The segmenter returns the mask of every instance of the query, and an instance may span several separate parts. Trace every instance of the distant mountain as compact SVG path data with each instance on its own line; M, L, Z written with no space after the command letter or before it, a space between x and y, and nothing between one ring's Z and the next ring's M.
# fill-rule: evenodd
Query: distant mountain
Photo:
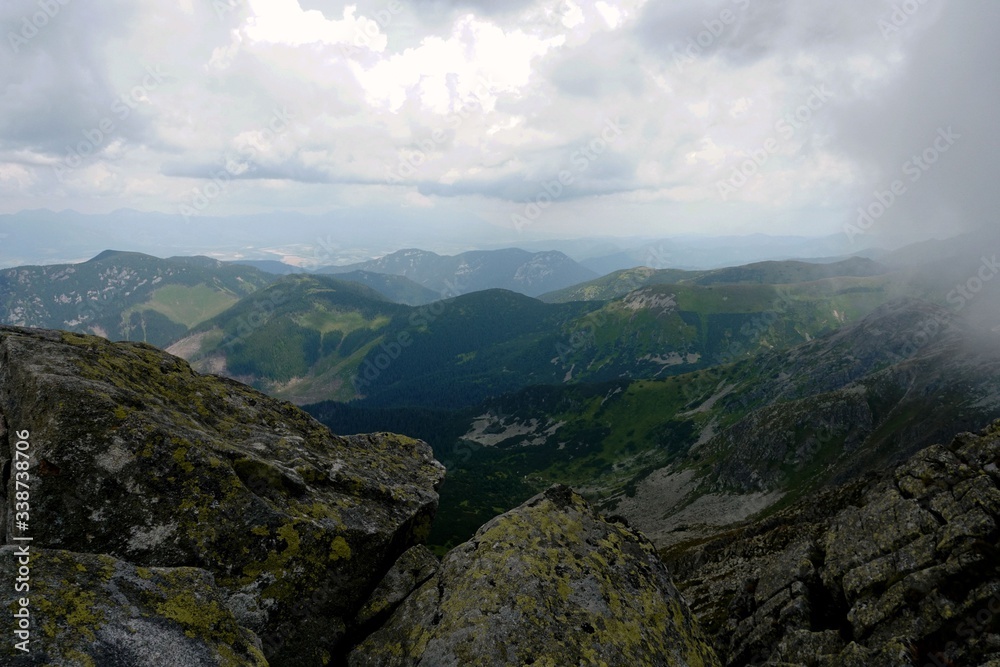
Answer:
M306 271L299 267L276 260L235 260L227 263L245 266L249 266L271 274L283 276L298 273L305 273Z
M561 252L553 251L531 253L518 249L511 248L502 250L465 252L454 256L443 256L432 252L415 249L401 250L378 259L344 266L333 266L319 269L317 273L338 274L361 271L403 276L426 288L437 292L440 299L488 289L501 288L533 296L595 278L599 275L581 266Z
M220 216L149 212L124 209L104 214L86 214L73 211L27 210L12 214L0 214L0 267L81 261L111 246L158 255L204 255L223 259L241 258L271 260L292 256L312 264L340 264L395 251L400 248L421 246L444 252L473 247L495 246L509 237L508 231L477 218L467 210L453 213L416 208L385 207L343 208L316 214L282 211L243 215Z
M357 270L345 273L334 274L338 279L357 283L370 287L392 302L415 306L425 305L442 298L440 293L425 287L403 276Z
M833 278L788 285L714 284L650 285L613 300L548 304L507 290L485 290L418 307L400 306L337 276L301 275L282 278L268 289L281 294L282 303L274 305L267 289L199 327L169 349L193 362L200 370L227 374L296 403L357 400L372 406L461 407L536 384L601 382L623 378L661 378L744 358L759 351L786 348L851 323L895 296L898 287L885 277ZM257 326L243 324L253 313ZM284 362L271 363L280 350Z
M408 307L390 302L369 287L330 276L295 275L282 278L200 325L169 347L168 351L188 359L197 368L247 381L268 389L275 395L352 396L351 377L363 358L381 339L381 331L395 318L409 311Z
M798 261L767 261L736 267L729 267L712 270L688 271L677 269L654 269L642 267L617 271L591 281L541 295L540 299L547 302L556 303L578 300L608 300L616 298L641 287L659 284L685 284L702 285L747 283L752 284L786 284L807 282L836 277L865 277L885 274L890 270L875 261L861 257L853 257L848 259L830 263L813 263Z
M196 368L228 375L266 389L269 393L301 403L330 399L349 400L367 396L385 403L396 400L411 404L462 404L535 382L548 381L560 373L550 362L565 325L594 308L587 305L547 305L526 296L503 290L488 290L421 307L411 307L392 303L370 288L332 276L300 275L285 277L200 326L168 350L191 361Z
M13 325L96 333L109 338L144 341L156 345L165 345L199 323L217 314L272 281L274 277L253 268L229 265L206 257L181 257L162 259L139 253L108 250L83 263L40 266L26 266L0 270L0 323Z
M743 236L682 236L654 240L599 256L591 256L580 261L582 265L602 275L620 270L646 266L658 269L667 268L698 270L721 268L763 261L796 259L814 261L834 261L858 254L876 259L879 252L855 247L843 233L819 238L792 236L774 236L763 234L753 234Z
M424 287L400 275L395 275L358 270L345 273L336 274L340 279L365 285L375 290L391 301L411 305L423 305L441 298L439 293ZM269 273L282 276L303 273L313 273L296 266L277 261L267 260L240 260L231 263L255 267Z

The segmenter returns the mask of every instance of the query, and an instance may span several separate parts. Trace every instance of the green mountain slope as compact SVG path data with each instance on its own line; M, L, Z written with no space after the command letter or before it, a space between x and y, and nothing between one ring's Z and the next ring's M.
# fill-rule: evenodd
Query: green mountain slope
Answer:
M670 284L710 285L743 283L776 285L809 282L841 277L868 277L881 275L889 272L887 268L869 259L861 257L853 257L843 261L831 263L813 263L798 261L765 261L742 266L710 270L691 271L676 269L653 269L641 267L616 271L603 277L570 287L540 295L539 300L554 303L582 300L609 300L621 297L634 290L651 285Z
M347 281L354 282L370 287L389 300L398 303L414 306L424 305L442 298L442 294L419 284L403 276L357 270L345 273L335 274L336 278Z
M403 276L439 294L456 295L491 289L505 289L532 296L596 278L598 274L580 265L561 252L551 251L533 253L514 248L497 250L471 251L452 256L442 256L432 252L416 249L401 250L374 260L343 266L332 266L319 269L319 273L337 274L360 271Z
M486 290L419 307L391 307L375 292L350 291L333 277L299 275L283 278L272 286L282 294L282 307L268 307L265 330L248 332L247 342L229 343L241 317L260 308L258 299L271 299L266 293L202 326L170 349L203 369L230 375L281 397L300 403L359 400L370 406L411 406L459 408L532 385L667 377L743 358L758 351L787 348L861 317L895 295L899 286L886 278L835 278L789 285L726 284L716 285L657 285L639 289L611 302L576 302L549 304L505 290ZM330 304L313 299L308 284L321 291L336 285L356 296L336 303L335 325L330 323ZM335 342L316 343L331 325L347 337L347 349ZM290 346L299 350L293 359L287 356ZM376 310L384 318L371 320Z
M157 345L165 345L199 323L214 316L273 280L272 276L249 267L229 265L205 257L161 259L138 253L106 251L85 263L19 267L0 271L0 323L95 333L114 339L138 340Z
M600 384L533 387L436 420L445 425L437 432L406 411L380 412L360 406L313 405L309 410L334 429L366 430L386 420L392 427L427 439L450 471L433 540L440 545L460 540L484 520L554 482L573 484L609 510L622 514L661 545L689 539L770 508L778 508L815 489L891 463L955 431L979 427L1000 415L1000 347L994 337L982 342L946 309L914 299L890 302L856 324L790 349L763 353L746 360L658 380L621 380Z
M330 277L301 275L286 276L198 326L167 350L191 361L196 368L233 377L267 389L274 395L325 396L352 395L350 380L366 353L382 339L382 332L391 321L407 311L407 307L392 303L370 288Z

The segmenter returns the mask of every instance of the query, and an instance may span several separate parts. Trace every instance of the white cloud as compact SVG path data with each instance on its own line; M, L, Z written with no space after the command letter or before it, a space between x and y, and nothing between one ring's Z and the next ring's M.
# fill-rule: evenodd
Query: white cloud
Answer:
M451 113L469 104L480 104L487 112L493 110L500 95L519 96L529 83L533 70L533 61L564 42L562 37L539 38L517 29L507 29L467 14L457 21L447 39L426 37L419 46L385 58L368 67L356 62L353 67L370 103L383 106L394 112L399 111L407 100L414 98L425 108L439 114Z
M607 24L610 29L618 28L622 23L624 19L624 15L622 11L610 4L601 1L595 2L595 8Z
M278 43L293 46L301 46L315 43L360 46L379 52L385 51L387 40L376 20L356 15L357 5L349 5L344 8L342 20L327 20L319 10L303 10L297 0L247 0L252 13L247 20L243 31L249 39L258 42Z
M942 88L931 103L905 104L924 34L943 42L936 68L945 71L976 57L954 48L963 32L938 26L945 10L927 5L898 33L884 38L876 22L891 11L891 2L854 0L821 9L787 1L768 3L686 0L650 4L642 0L537 0L472 12L481 2L404 3L388 22L383 0L324 4L324 12L304 8L298 0L246 0L220 19L206 2L135 0L73 22L75 4L15 59L6 52L0 81L0 196L8 208L35 196L40 206L103 210L128 206L173 211L212 169L225 168L227 151L259 144L253 158L230 164L233 176L259 176L253 186L213 203L213 214L260 208L305 209L378 205L489 208L483 215L506 225L512 199L525 198L574 162L574 155L598 135L608 118L621 119L624 130L577 178L537 226L587 233L630 214L640 228L671 216L695 229L727 216L761 220L789 206L851 209L850 189L870 195L869 181L901 164L894 151L877 170L867 161L866 147L890 141L901 150L919 150L927 132L977 109L968 85L958 100ZM51 165L107 115L115 98L143 79L144 66L158 64L170 75L64 184L52 180ZM772 137L779 143L770 160L723 207L714 184ZM690 60L674 61L669 47L689 43L725 8L737 17ZM775 125L806 102L814 85L826 85L835 95L788 136ZM268 120L278 106L295 113L292 127L276 141L264 142ZM385 177L411 160L418 163L400 185L385 187ZM13 0L0 16L15 21L35 4ZM878 112L883 101L889 109L908 109L891 119ZM848 113L862 103L873 105L867 114ZM984 143L975 139L962 143L971 151ZM894 123L911 129L896 138ZM973 13L954 7L951 16Z

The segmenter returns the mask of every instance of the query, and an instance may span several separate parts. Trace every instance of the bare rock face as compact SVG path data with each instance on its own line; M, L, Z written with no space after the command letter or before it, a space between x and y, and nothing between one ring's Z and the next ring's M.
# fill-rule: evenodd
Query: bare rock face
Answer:
M664 554L672 565L680 587L714 639L716 649L726 665L895 666L1000 664L1000 421L978 435L961 434L949 445L928 447L880 478L864 478L825 492L771 518L728 533L704 544L676 546Z
M210 574L198 568L141 568L106 555L85 554L29 547L32 591L27 594L31 636L21 650L15 647L19 640L13 633L4 633L14 641L4 641L3 664L21 667L55 665L62 667L86 667L95 665L184 667L215 665L267 667L258 637L239 625ZM5 582L14 582L18 568L17 547L0 547L0 574ZM16 611L21 608L4 592L2 599L5 610L13 603Z
M32 548L108 556L138 568L197 568L237 624L259 636L264 656L277 665L322 665L338 656L355 614L398 557L425 536L438 503L436 490L445 473L424 442L390 434L338 437L297 408L227 379L194 373L186 362L144 344L112 343L100 338L69 333L0 327L0 464L4 491L0 514L0 534L8 545L14 532L14 431L30 431L31 524ZM54 638L38 631L33 635L42 651ZM258 664L256 656L243 661L193 664ZM74 649L85 655L91 650L85 642ZM202 639L210 651L208 637L186 628Z
M470 541L454 549L444 558L437 573L407 598L384 625L351 653L348 663L355 667L549 665L659 666L718 665L718 661L649 541L620 523L606 521L568 488L556 486L484 525Z

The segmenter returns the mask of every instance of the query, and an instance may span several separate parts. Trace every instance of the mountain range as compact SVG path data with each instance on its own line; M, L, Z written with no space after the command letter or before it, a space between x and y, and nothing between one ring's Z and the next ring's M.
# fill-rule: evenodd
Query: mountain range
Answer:
M0 270L0 321L11 325L94 332L113 339L140 340L163 346L184 334L188 329L221 312L272 281L273 277L256 269L226 264L205 257L179 257L163 260L144 254L108 250L83 263L20 267Z
M169 347L203 370L226 373L289 400L304 404L328 398L362 401L369 405L468 406L486 398L532 385L605 381L617 378L664 377L740 358L756 351L795 344L859 318L905 289L886 276L834 278L783 285L751 283L650 285L608 301L544 302L504 290L484 290L414 308L393 304L371 290L346 289L341 281L321 275L284 276L226 311L193 327L187 336ZM243 356L249 348L268 356L281 355L281 363L258 363Z
M400 250L375 260L342 266L318 268L317 273L343 274L359 271L382 274L403 276L439 294L439 298L447 298L481 290L499 288L534 296L580 283L598 277L596 273L581 266L561 252L553 251L531 253L515 248L501 250L465 252L454 256L442 256L431 252L415 249Z

